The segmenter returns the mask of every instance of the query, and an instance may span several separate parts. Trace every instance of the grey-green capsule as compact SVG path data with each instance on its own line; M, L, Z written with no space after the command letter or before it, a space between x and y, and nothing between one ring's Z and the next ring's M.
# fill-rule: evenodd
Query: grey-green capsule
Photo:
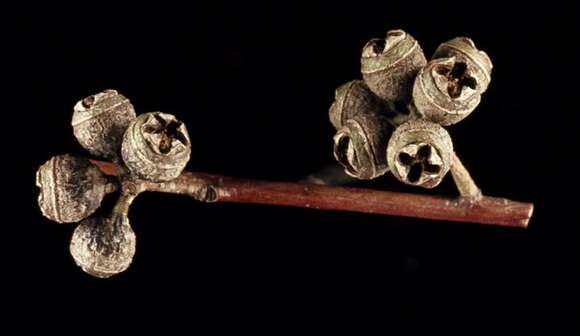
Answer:
M392 127L386 117L379 113L358 113L353 117L345 121L334 137L333 153L337 161L345 168L345 172L349 175L359 179L372 179L380 176L388 171L385 153L389 137L392 131Z
M111 192L115 189L114 185L110 184L102 172L87 159L66 154L55 156L39 167L36 176L36 184L40 189L38 203L43 215L52 220L59 223L66 223L77 222L91 215L100 205L106 193Z
M80 223L74 231L70 245L70 252L76 264L80 267L87 273L100 278L106 278L124 271L129 267L133 259L136 247L136 236L130 225L126 215L118 214L113 214L112 218L105 218L99 217L93 218L89 218Z
M441 44L436 50L433 56L434 59L439 58L444 58L455 57L457 62L465 63L469 70L477 80L477 89L480 94L486 91L491 79L491 75L493 66L490 58L484 51L477 49L476 45L470 38L464 37L457 37Z
M341 128L347 120L362 112L367 113L381 114L382 113L387 114L387 109L381 100L372 93L363 80L354 80L337 87L335 94L335 100L329 110L329 119L332 124L337 130Z
M423 52L417 41L409 34L401 30L389 30L385 39L371 39L364 47L362 51L361 62L361 72L366 83L372 92L385 101L392 104L398 109L404 109L411 100L411 94L414 78L418 72L427 62Z
M433 122L446 126L454 124L462 120L470 114L477 106L481 99L481 95L478 89L478 81L475 75L465 63L460 61L455 57L441 58L430 61L418 74L415 80L413 91L413 103L419 115Z
M153 181L170 181L180 175L189 160L191 152L191 145L188 133L184 124L178 120L173 115L159 112L152 112L141 115L129 125L125 133L122 148L122 158L131 173L141 178Z
M401 125L394 131L388 144L386 155L389 167L395 177L403 183L426 188L432 188L438 185L450 169L453 152L453 144L449 135L445 129L439 125L425 120L418 119L407 122Z
M119 157L124 132L130 123L137 117L133 106L128 99L114 90L107 90L90 96L89 96L76 103L71 124L72 123L74 134L78 142L88 151L92 154L99 157L115 160Z

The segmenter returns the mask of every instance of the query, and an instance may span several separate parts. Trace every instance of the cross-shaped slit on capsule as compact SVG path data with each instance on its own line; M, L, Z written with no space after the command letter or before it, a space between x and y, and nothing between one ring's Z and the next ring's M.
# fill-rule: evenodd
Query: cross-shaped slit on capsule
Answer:
M430 162L430 159L434 153L431 145L423 144L417 151L414 156L410 154L405 152L401 152L398 157L400 163L407 167L408 167L407 180L412 183L417 183L420 179L424 172L428 174L438 174L441 170L441 165Z
M182 126L182 122L174 120L167 120L161 116L157 114L152 114L158 125L147 125L144 131L153 134L160 134L161 138L159 144L159 152L166 154L171 150L173 141L177 140L187 147L188 141L184 134L181 132L180 127Z
M445 66L441 66L437 69L437 73L446 77L448 81L447 89L448 93L451 98L459 98L462 92L465 87L469 87L470 89L475 90L477 86L477 81L470 73L466 63L462 62L457 62L451 67Z

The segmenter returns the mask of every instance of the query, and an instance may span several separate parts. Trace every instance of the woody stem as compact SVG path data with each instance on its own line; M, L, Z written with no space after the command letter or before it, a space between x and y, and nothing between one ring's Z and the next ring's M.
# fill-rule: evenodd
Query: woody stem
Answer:
M482 197L482 192L475 183L468 171L462 163L456 153L453 153L450 169L451 173L456 185L459 192L461 196L465 198L469 198L473 200L477 200Z
M464 202L459 199L445 197L334 186L297 183L272 182L244 179L200 173L185 172L177 178L168 182L159 182L139 181L139 190L182 194L191 196L198 200L209 202L228 202L291 206L338 211L346 211L433 219L450 221L473 222L526 228L533 210L532 204L491 197L482 197L476 202ZM116 175L120 171L116 165L99 161L93 161L105 174Z

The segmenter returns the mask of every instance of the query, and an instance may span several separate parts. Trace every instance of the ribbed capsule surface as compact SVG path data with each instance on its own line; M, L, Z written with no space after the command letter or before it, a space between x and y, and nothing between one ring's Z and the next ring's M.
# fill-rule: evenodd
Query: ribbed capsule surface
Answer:
M189 136L185 125L170 114L158 112L149 112L141 115L129 125L125 133L122 146L122 158L126 165L133 174L141 178L153 181L166 181L174 179L182 172L190 158L191 148Z
M36 185L40 188L38 203L43 215L56 222L61 223L77 222L91 215L100 205L106 193L107 180L103 173L87 159L66 154L53 157L44 164L40 166L36 174Z
M107 90L90 96L89 96L76 103L71 124L77 141L88 151L92 154L99 157L111 159L117 159L119 156L124 132L129 124L137 117L133 106L127 98L120 94L115 90Z
M404 109L411 99L411 92L415 76L418 72L427 62L423 52L417 41L409 34L401 30L389 30L385 39L371 39L364 47L362 51L361 62L361 70L364 80L372 92L385 101L390 103L397 107L397 110Z
M491 80L491 75L493 66L490 58L485 51L479 50L471 39L466 37L457 37L441 44L436 50L433 56L434 59L439 58L444 58L455 57L457 62L461 62L465 63L469 70L478 81L477 89L480 94L486 91Z
M452 125L466 118L477 106L481 99L481 95L478 89L479 85L479 80L466 64L455 57L441 58L430 61L418 74L415 80L413 91L413 102L419 115L433 122L446 126Z
M329 119L332 124L337 130L341 128L347 120L362 112L365 113L387 114L386 108L382 101L372 93L363 80L354 80L337 87L335 94L335 99L329 110Z
M385 153L389 137L392 131L392 127L389 123L388 119L381 113L370 111L359 113L344 122L343 126L339 129L333 139L334 144L333 149L334 158L344 167L346 173L351 176L360 179L372 179L385 174L388 170Z
M375 96L362 80L353 80L337 88L334 101L329 110L329 119L337 131L333 139L334 144L333 151L335 158L344 168L348 175L361 179L371 179L382 175L387 171L387 167L384 153L391 130L388 117L391 113L382 100Z

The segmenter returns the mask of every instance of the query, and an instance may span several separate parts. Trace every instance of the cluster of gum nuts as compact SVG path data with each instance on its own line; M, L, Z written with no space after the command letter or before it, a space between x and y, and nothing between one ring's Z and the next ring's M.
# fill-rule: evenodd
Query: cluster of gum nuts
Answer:
M71 237L70 252L77 265L93 276L105 278L126 270L131 263L135 252L136 236L129 223L127 202L123 202L123 190L119 201L109 217L90 217L100 206L105 194L121 189L124 181L143 181L160 182L172 180L179 176L189 160L191 152L190 140L185 125L170 114L158 112L145 113L137 116L133 106L128 99L114 90L107 90L81 100L74 107L72 125L76 139L88 152L97 157L111 160L121 167L122 173L117 177L106 176L88 159L67 154L54 156L37 170L36 182L40 190L38 202L43 215L58 223L80 222Z
M490 82L492 66L491 60L485 52L478 50L471 39L464 37L455 38L439 45L429 63L418 43L412 36L401 30L390 30L385 39L372 39L362 48L361 69L363 80L354 80L339 87L336 91L335 100L329 110L330 120L337 132L334 138L334 156L348 175L361 179L372 179L391 171L397 179L407 184L429 188L437 186L450 169L454 154L451 138L443 126L450 126L462 120L470 114L479 103Z
M390 30L385 39L372 39L363 48L361 60L362 80L351 81L339 87L329 113L330 120L337 132L334 138L334 156L344 167L347 174L360 179L372 179L391 171L396 178L405 183L430 188L437 186L450 169L454 154L451 138L443 127L457 123L471 113L477 106L490 81L492 64L485 52L478 50L470 39L462 37L453 39L440 45L428 63L416 39L401 30ZM40 192L38 202L43 215L59 223L80 222L71 237L70 252L77 265L93 276L105 278L126 270L131 263L135 252L136 238L128 219L129 196L124 194L124 186L136 181L164 182L178 178L189 160L191 152L190 140L185 125L169 114L158 112L145 113L138 116L129 100L114 90L107 90L81 100L75 105L72 123L75 137L81 145L94 156L111 160L121 167L122 173L114 177L106 176L88 159L67 154L53 157L38 169L36 179ZM90 217L99 207L105 195L120 189L121 196L109 217Z

